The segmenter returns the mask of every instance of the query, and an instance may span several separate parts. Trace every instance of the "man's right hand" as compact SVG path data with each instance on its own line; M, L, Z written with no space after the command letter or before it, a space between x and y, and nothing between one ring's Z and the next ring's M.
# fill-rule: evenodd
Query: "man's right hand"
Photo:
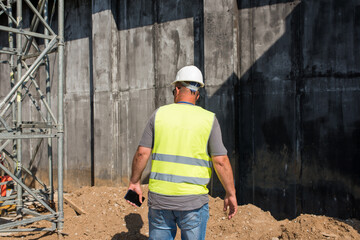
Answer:
M132 166L132 172L130 180L129 188L127 189L130 189L134 191L139 195L139 200L141 204L142 202L142 196L143 196L140 183L142 173L146 166L148 160L151 153L151 148L144 147L142 146L138 146L138 148L135 154L134 155ZM136 206L136 205L128 201L128 203L134 206Z
M139 195L139 200L141 204L142 202L142 198L143 194L142 192L140 183L130 183L129 186L128 191L129 189L134 191L135 192ZM127 200L127 202L131 205L136 207L137 206L133 203Z

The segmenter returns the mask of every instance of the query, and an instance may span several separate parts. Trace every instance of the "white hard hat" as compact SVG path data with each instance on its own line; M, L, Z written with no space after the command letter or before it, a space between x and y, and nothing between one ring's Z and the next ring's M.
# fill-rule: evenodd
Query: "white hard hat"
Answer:
M200 87L204 87L203 76L201 72L196 66L190 65L182 68L178 71L174 82L171 84L175 84L177 82L181 82L187 87L183 82L191 82L200 84L199 88Z

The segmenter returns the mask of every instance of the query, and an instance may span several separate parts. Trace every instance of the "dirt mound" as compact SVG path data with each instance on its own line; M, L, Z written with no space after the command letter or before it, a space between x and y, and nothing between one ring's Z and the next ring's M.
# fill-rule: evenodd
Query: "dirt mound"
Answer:
M219 198L210 198L210 218L208 223L206 240L212 240L219 239L270 240L309 239L315 240L322 239L360 239L360 221L354 219L343 221L323 216L307 215L301 215L293 220L286 220L278 221L272 217L270 213L263 211L259 208L251 204L239 206L238 214L231 220L227 219L223 210L223 200ZM135 208L126 203L123 198L127 189L124 187L119 188L111 187L84 187L64 196L79 208L75 210L68 204L64 204L65 223L63 232L67 234L63 239L124 239L128 240L135 239L148 239L147 205L145 204L139 208ZM42 239L47 240L54 239L58 239L57 233L23 233L2 237L8 239ZM38 227L46 225L46 223L41 222L34 225ZM143 190L147 193L147 186L143 186ZM180 233L178 232L176 239L180 239Z

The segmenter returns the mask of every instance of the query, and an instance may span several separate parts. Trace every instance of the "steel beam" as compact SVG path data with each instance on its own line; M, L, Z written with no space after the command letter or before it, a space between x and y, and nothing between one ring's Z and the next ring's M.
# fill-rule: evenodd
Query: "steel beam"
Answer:
M51 39L54 37L52 36L51 36L34 32L29 31L25 30L21 30L10 27L2 26L0 26L0 31L4 31L9 32L20 34L34 37L46 39Z
M0 225L0 230L8 228L10 228L18 226L25 225L35 222L45 220L51 221L52 220L58 215L55 214L51 214L49 215L45 215L37 217L32 217L34 218L27 219L20 221L13 222ZM15 229L17 230L16 232L20 231L22 229Z
M63 130L64 124L64 120L63 97L64 91L63 93L64 77L64 0L58 0L58 33L59 35L58 54L59 59L58 66L58 121L59 126L58 133L59 131L58 146L58 206L59 214L58 230L62 231L63 227L64 216L63 207L63 164L64 128Z

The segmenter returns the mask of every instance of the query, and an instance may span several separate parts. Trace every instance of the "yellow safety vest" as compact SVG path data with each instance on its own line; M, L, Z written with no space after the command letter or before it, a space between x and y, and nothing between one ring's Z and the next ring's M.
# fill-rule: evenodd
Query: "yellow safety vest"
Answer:
M208 190L206 186L210 180L212 171L212 162L207 150L208 142L214 119L215 114L200 107L187 104L171 104L159 108L155 116L154 131L154 146L152 152L152 164L149 185L149 191L164 195L188 195L207 194Z

